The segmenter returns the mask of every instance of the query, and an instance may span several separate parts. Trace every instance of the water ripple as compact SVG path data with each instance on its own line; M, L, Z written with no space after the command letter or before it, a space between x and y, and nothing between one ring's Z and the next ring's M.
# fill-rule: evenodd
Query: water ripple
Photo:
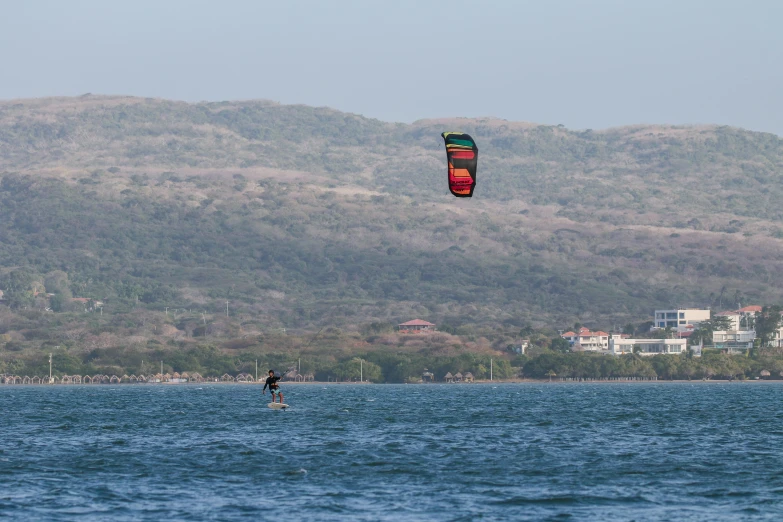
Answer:
M170 518L181 520L290 518L324 520L582 520L774 520L783 504L783 413L780 408L783 386L772 384L545 384L480 386L343 386L337 390L316 385L288 386L286 397L293 407L286 412L269 410L255 387L210 385L188 386L148 386L0 387L0 516L62 520L128 520Z

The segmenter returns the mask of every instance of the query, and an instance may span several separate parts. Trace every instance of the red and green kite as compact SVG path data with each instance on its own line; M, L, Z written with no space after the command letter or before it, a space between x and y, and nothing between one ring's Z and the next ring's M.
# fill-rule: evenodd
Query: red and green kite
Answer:
M442 136L445 142L448 162L448 169L449 187L452 194L457 197L472 197L476 182L476 178L478 151L475 141L467 134L455 132L443 132Z

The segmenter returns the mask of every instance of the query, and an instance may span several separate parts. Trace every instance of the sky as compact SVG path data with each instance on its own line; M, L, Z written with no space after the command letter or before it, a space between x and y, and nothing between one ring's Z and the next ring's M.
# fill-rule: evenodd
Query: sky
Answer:
M196 101L263 99L328 107L389 121L409 122L424 118L493 116L504 119L596 129L633 124L724 124L783 135L783 1L775 0L438 0L218 0L0 0L0 99L92 94L119 94Z

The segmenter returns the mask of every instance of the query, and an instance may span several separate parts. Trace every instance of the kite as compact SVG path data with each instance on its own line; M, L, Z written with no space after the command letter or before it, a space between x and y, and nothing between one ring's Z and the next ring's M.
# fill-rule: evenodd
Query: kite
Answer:
M449 187L452 194L457 197L472 197L476 182L476 177L478 150L476 143L468 134L453 132L443 132L442 136L445 142L447 154Z

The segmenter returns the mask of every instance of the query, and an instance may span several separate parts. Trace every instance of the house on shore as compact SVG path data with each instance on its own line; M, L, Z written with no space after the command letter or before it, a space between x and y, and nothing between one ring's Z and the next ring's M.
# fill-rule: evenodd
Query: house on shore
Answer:
M415 319L398 325L398 331L401 333L424 333L431 332L436 330L436 325L420 319Z
M578 332L569 331L561 334L562 338L569 342L572 351L577 351L604 352L609 350L609 342L611 338L617 337L628 336L623 334L611 334L601 331L591 331L585 327L581 327Z
M683 308L684 309L655 310L654 315L654 322L651 330L670 328L675 331L680 332L688 330L702 322L710 319L711 313L709 309Z
M687 351L687 340L683 338L671 339L637 339L613 337L609 342L609 352L614 355L619 355L633 353L637 353L644 356L650 356L662 354L680 354Z

